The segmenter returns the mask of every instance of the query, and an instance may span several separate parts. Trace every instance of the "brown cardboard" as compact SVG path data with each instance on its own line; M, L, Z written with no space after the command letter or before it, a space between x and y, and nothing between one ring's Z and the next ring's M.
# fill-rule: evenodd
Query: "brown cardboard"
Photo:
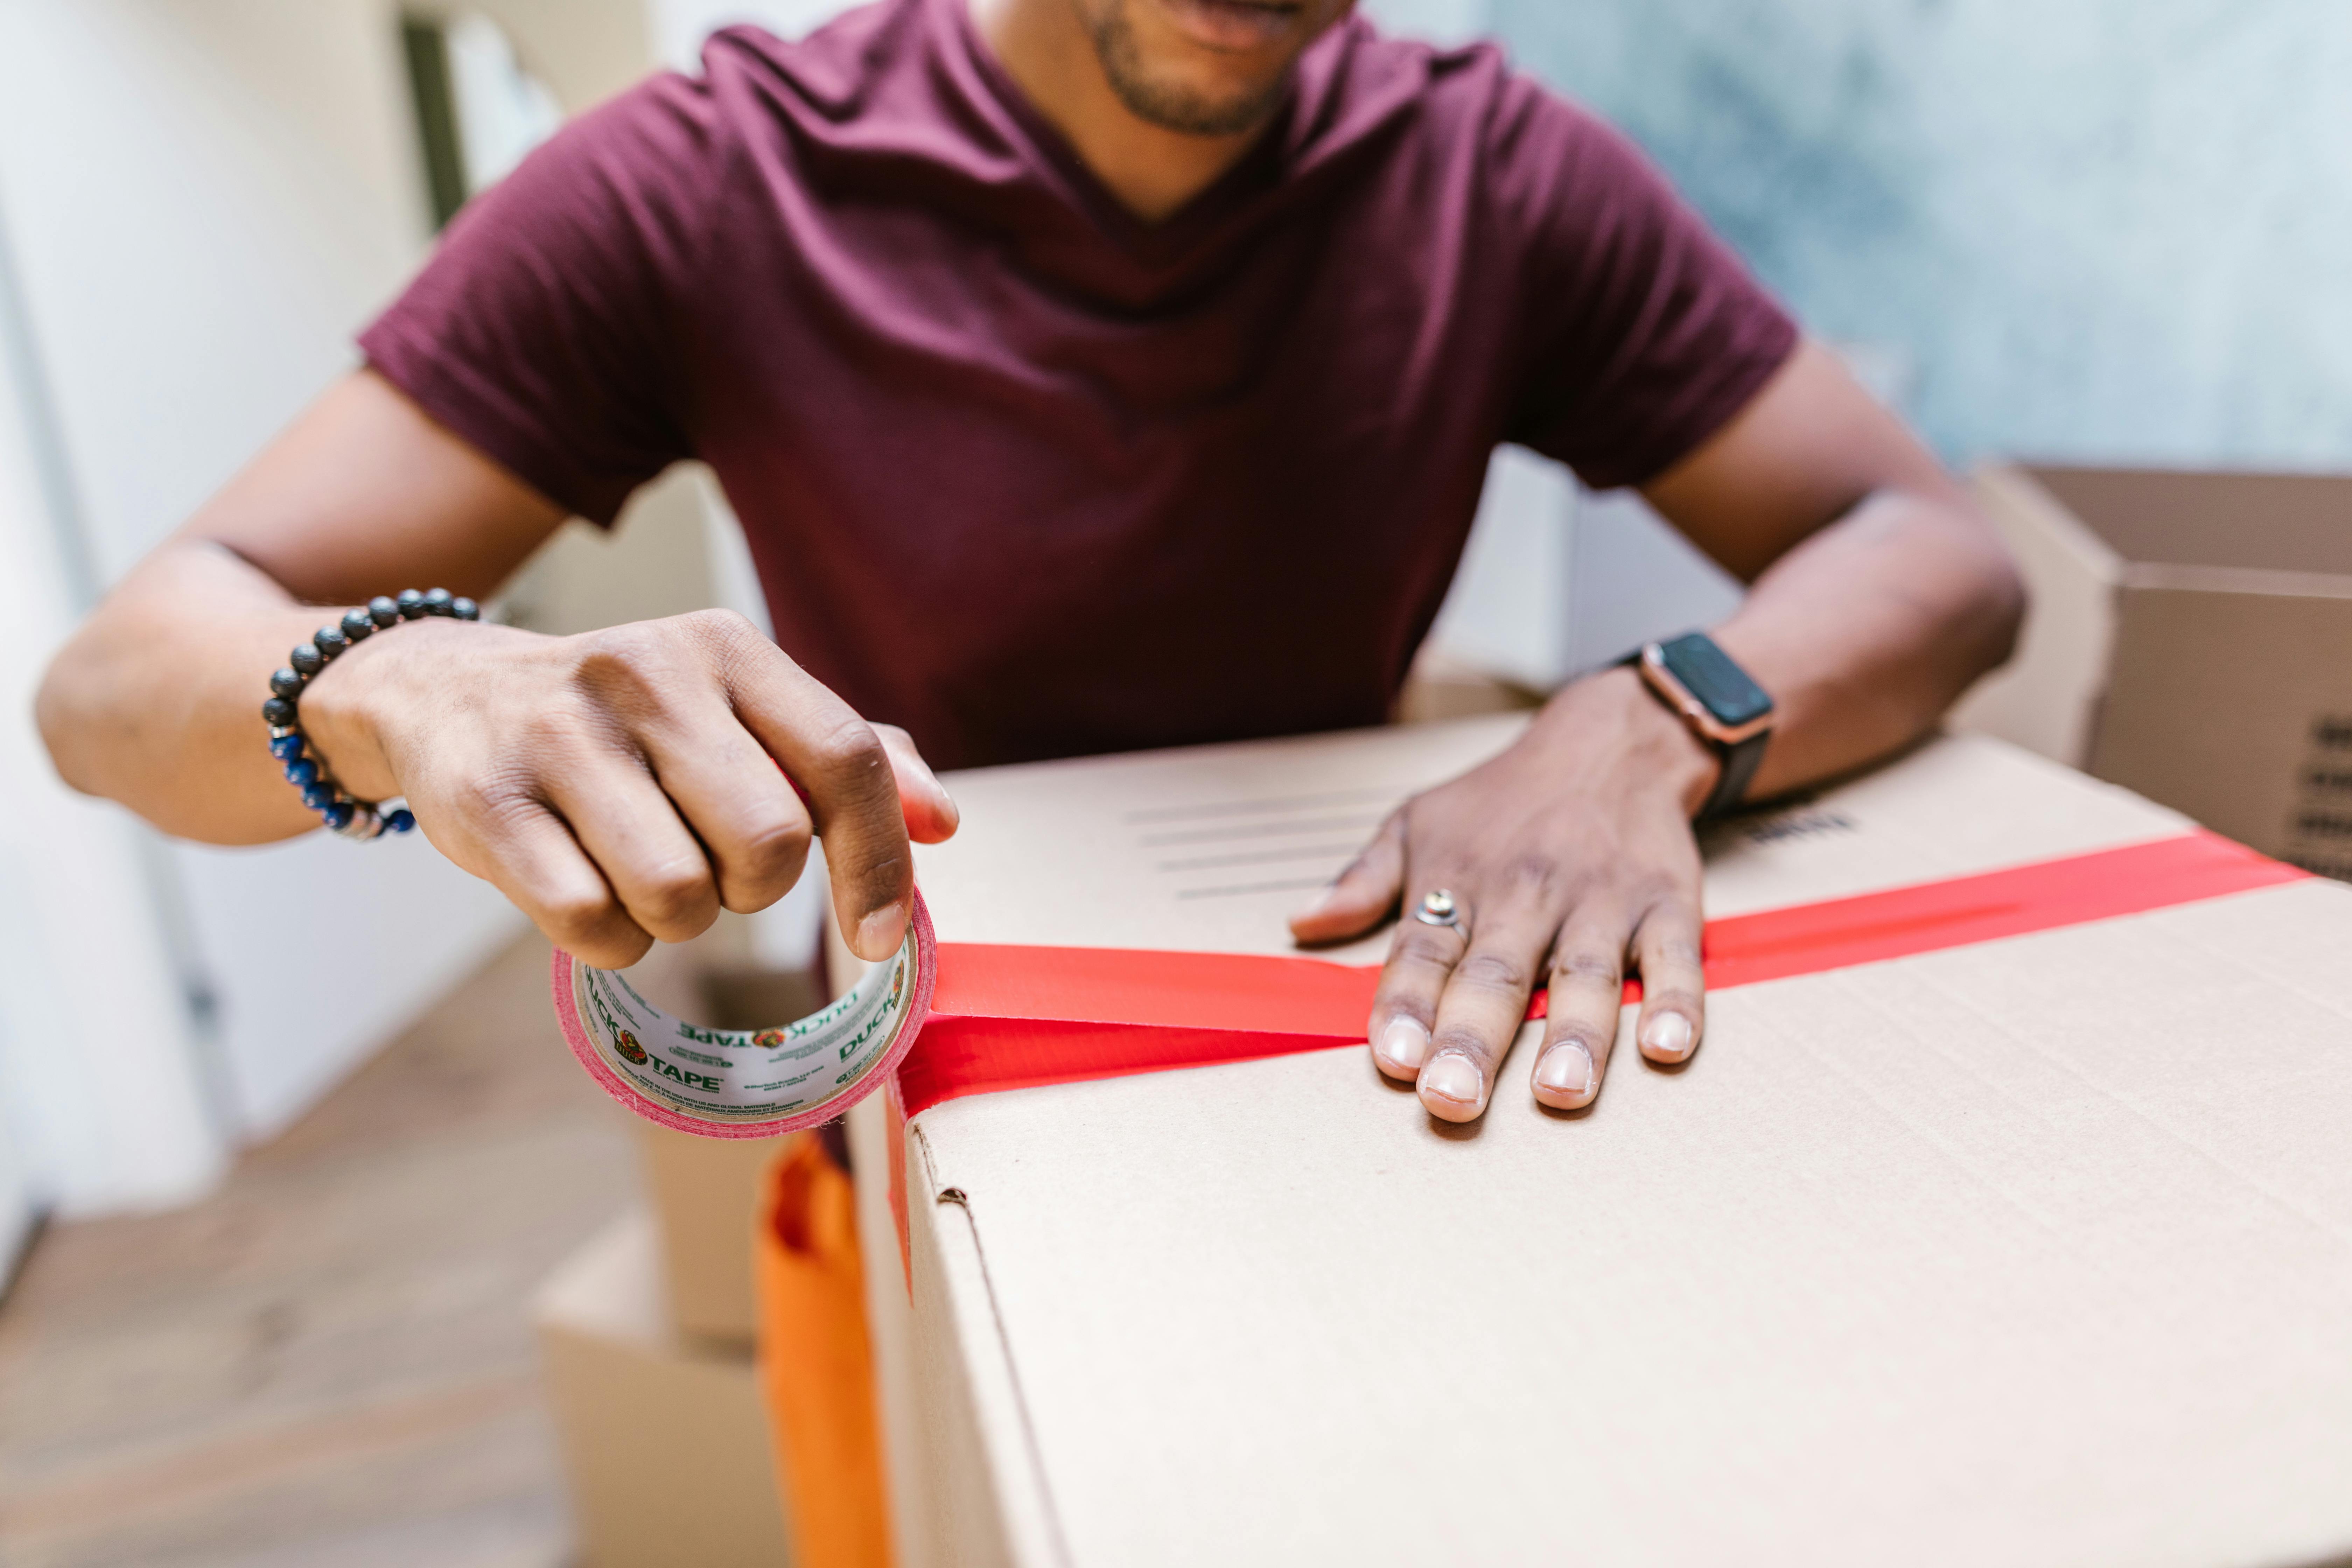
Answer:
M655 1213L668 1311L680 1331L747 1354L756 1338L757 1314L752 1279L751 1249L761 1176L775 1157L784 1139L726 1140L697 1137L632 1118Z
M2007 467L1981 473L1977 492L2021 561L2034 595L2018 658L1971 693L1954 716L1958 724L2003 737L2134 789L2263 851L2333 876L2352 877L2352 479Z
M2326 1562L2352 1547L2352 890L2316 880L2058 931L1718 993L1698 1058L1679 1073L1645 1068L1624 1038L1596 1110L1564 1118L1533 1106L1526 1036L1477 1128L1441 1127L1352 1049L974 1097L917 1116L906 1131L913 1285L902 1280L880 1183L859 1189L904 1563L1387 1563L2221 1565ZM1280 917L1391 802L1507 744L1518 721L1498 720L966 773L951 779L964 828L918 863L941 939L1284 952ZM1811 802L1709 832L1709 913L1737 914L2138 842L2185 831L2180 816L1987 739L1950 738ZM882 1113L862 1107L852 1121L864 1171L887 1152Z
M717 1352L679 1333L666 1310L653 1219L640 1211L613 1224L569 1259L543 1287L534 1310L549 1400L563 1454L580 1538L582 1568L780 1568L790 1562L768 1425L749 1354Z

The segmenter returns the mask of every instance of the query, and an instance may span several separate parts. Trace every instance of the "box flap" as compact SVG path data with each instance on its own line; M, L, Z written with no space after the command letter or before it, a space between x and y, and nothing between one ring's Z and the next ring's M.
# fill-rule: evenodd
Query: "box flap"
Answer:
M2249 570L2258 573L2352 579L2352 477L2033 466L2026 471L2129 565Z

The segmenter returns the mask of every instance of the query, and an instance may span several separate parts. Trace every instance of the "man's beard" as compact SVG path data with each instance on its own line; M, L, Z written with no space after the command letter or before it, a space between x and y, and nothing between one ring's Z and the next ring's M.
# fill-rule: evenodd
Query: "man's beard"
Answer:
M1111 88L1128 110L1144 121L1171 132L1199 136L1224 136L1244 133L1263 124L1288 83L1284 72L1260 90L1234 99L1219 100L1151 79L1145 70L1125 0L1111 0L1097 15L1085 17L1093 41Z

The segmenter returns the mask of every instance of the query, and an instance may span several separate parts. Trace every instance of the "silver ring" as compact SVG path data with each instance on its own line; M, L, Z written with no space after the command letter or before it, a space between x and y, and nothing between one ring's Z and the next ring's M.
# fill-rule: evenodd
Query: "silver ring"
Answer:
M1433 889L1426 893L1413 913L1413 918L1429 925L1451 928L1459 926L1460 913L1454 896L1446 889Z

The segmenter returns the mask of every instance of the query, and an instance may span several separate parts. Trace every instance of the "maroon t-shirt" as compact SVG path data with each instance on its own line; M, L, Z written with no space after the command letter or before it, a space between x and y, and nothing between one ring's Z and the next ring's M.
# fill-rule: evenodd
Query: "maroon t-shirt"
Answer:
M1793 348L1793 325L1622 138L1478 47L1440 53L1348 20L1303 56L1288 103L1250 155L1179 214L1154 226L1126 212L1012 84L955 0L883 0L793 44L740 28L710 41L701 79L660 75L571 125L463 213L414 286L361 340L369 363L446 426L559 503L606 522L634 488L688 456L710 464L743 522L782 647L868 718L906 725L937 765L953 766L1378 723L1449 584L1495 445L1519 441L1604 487L1646 480L1692 449L1747 402Z

